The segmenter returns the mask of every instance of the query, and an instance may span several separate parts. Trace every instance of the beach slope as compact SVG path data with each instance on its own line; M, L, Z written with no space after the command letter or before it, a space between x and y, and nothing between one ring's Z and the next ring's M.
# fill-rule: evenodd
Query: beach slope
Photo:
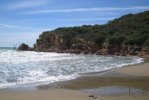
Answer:
M93 94L90 94L75 90L59 89L51 89L47 90L43 90L27 91L8 91L0 90L0 100L148 100L149 98L149 91L145 91L147 92L144 94L125 94L107 95L96 95L97 98L95 99L92 98L94 97L89 97ZM120 68L114 69L114 72L117 73L122 74L123 77L123 75L125 76L126 74L128 78L128 76L143 77L141 76L149 77L149 63L143 63L141 64L136 65ZM121 75L120 76L117 77L121 77Z
M92 100L87 96L89 95L78 91L71 90L61 89L52 89L50 90L45 90L29 91L16 92L4 91L0 91L0 100Z

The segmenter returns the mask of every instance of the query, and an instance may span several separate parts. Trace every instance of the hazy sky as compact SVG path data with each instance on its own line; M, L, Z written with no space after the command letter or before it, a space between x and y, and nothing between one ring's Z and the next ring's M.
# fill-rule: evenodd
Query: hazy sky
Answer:
M6 47L15 45L19 45L20 43L24 42L30 45L32 45L36 40L41 32L57 28L59 27L72 26L87 24L103 24L108 22L108 21L121 16L125 14L132 13L136 13L149 10L149 0L0 0L0 46Z

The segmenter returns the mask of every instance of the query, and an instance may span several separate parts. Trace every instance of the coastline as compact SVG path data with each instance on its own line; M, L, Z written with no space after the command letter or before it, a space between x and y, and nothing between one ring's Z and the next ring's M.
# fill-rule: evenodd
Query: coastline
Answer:
M114 71L116 71L118 73L130 76L134 75L132 76L149 76L149 58L147 57L148 58L144 58L144 62L139 64L128 66L123 67L114 69Z
M117 68L107 71L101 74L102 73L93 73L86 75L86 74L76 79L68 81L56 82L51 84L38 86L36 90L18 91L10 91L9 89L5 90L0 90L0 100L19 100L25 98L24 100L26 100L26 96L27 96L27 100L40 100L44 98L44 100L77 100L93 100L93 98L88 96L93 95L97 96L100 100L119 100L123 98L123 100L147 100L149 97L149 85L148 87L149 81L149 65L148 58L145 58L145 62L140 64ZM111 94L106 93L107 91L112 93L114 89L115 90L121 90L119 89L124 89L119 93ZM95 89L98 89L97 93L89 92L91 91L95 91ZM130 90L128 89L136 91L134 93L129 91ZM126 91L125 92L125 93L122 92ZM128 91L125 90L127 89ZM86 90L88 91L83 91Z

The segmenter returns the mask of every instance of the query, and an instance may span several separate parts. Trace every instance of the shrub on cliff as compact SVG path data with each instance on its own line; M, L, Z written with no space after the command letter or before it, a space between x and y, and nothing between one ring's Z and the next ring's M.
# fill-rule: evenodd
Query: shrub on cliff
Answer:
M124 42L125 38L125 36L112 36L107 39L107 40L110 45L118 45L118 46L122 44Z
M134 47L135 46L144 47L148 47L149 49L149 11L147 11L137 14L131 14L125 15L119 18L114 19L114 20L109 22L109 23L102 25L87 25L71 27L66 27L60 28L50 31L44 32L40 35L38 40L37 40L35 48L38 49L48 49L52 47L58 48L61 47L65 47L66 51L67 49L71 49L75 47L75 49L83 48L87 48L86 46L92 45L91 48L95 50L99 49L103 49L99 47L107 47L105 46L101 46L105 44L110 44L110 47L113 49L118 48L116 49L121 49L121 47L125 45ZM82 40L83 41L79 41L77 40L78 38ZM73 42L76 41L78 42ZM84 50L86 49L81 49Z

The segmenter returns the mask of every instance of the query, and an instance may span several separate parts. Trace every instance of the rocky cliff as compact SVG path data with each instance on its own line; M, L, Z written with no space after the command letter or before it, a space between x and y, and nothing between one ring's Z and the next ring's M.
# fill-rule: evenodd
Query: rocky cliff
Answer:
M43 32L39 37L34 45L34 49L37 51L61 52L78 53L94 53L104 55L112 54L117 55L148 55L149 53L149 11L148 11L137 14L131 14L125 15L121 17L108 22L107 24L103 25L96 25L90 26L92 25L86 25L75 27L68 27L60 28L50 31Z

